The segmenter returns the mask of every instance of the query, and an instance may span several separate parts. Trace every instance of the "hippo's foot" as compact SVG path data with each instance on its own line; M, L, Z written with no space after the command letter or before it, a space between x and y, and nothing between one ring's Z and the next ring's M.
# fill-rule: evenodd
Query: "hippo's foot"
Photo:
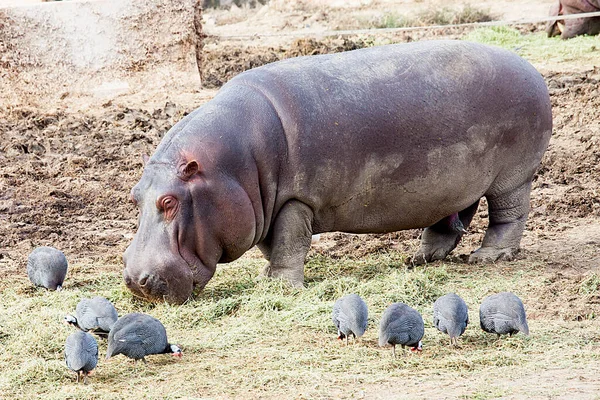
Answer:
M412 263L415 265L420 265L439 260L445 259L448 254L455 248L455 238L452 239L452 244L446 243L441 243L437 245L427 244L421 244L420 248L415 254L412 259Z
M282 279L290 283L293 287L300 288L304 288L304 274L303 269L296 271L292 269L286 268L273 268L270 262L262 272L262 276L271 278Z
M498 261L511 261L515 258L519 251L519 248L494 248L482 247L471 254L469 258L468 262L472 264L481 263L492 263Z
M412 265L419 265L438 260L442 260L457 246L466 230L470 224L479 204L479 199L468 208L444 218L433 225L425 229L422 236L420 248L412 258Z
M423 233L420 249L415 254L412 259L412 265L420 265L439 260L443 260L456 246L462 235L458 233L441 233L427 227Z

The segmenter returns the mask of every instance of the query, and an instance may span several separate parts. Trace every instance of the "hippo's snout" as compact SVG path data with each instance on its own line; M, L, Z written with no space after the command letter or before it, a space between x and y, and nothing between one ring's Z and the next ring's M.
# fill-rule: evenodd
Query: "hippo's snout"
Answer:
M125 267L123 273L123 277L127 287L137 296L152 301L165 301L180 304L184 302L191 296L193 289L193 278L190 270L185 262L177 263L173 260L167 263L165 259L149 260L133 260L128 249L125 253L123 257Z
M125 282L129 289L146 298L159 299L169 295L167 283L158 276L145 272L137 277L132 277L128 275L127 270L125 270L124 275Z

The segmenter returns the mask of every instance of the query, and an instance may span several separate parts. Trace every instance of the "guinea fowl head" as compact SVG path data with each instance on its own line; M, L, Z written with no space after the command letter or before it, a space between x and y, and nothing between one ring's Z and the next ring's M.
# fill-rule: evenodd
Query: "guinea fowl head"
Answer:
M170 352L171 352L173 357L177 357L181 358L183 355L182 351L177 345L171 344L170 347Z
M68 326L77 326L77 318L71 315L66 315L63 320L63 323Z

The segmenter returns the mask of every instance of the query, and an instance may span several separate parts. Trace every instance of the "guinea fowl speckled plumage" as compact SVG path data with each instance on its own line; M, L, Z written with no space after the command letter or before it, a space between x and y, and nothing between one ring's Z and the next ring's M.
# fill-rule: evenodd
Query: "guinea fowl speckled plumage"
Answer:
M92 331L100 336L106 337L118 319L118 315L116 310L112 303L105 298L97 296L91 299L84 298L78 303L74 316L70 315L65 316L64 321L67 324L72 325L86 332Z
M27 268L28 277L33 284L37 286L42 286L48 289L55 290L61 290L68 268L68 262L63 252L52 247L43 246L37 248L30 253L28 257Z
M424 335L424 324L423 319L419 312L403 303L393 303L384 312L380 323L379 342L379 346L384 346L390 343L393 347L392 354L396 357L395 346L400 344L403 349L407 346L411 347L411 351L421 351L421 341Z
M173 356L182 357L182 350L176 345L168 343L166 331L162 323L158 320L146 314L140 313L132 313L123 316L117 320L109 334L106 359L119 354L122 354L135 360L140 359L146 363L145 356L153 354L159 354L172 353Z
M457 345L457 338L463 334L469 322L467 305L461 297L454 293L450 293L437 299L433 306L433 324L438 330L449 335L450 337L450 344Z
M85 385L87 382L87 377L96 366L98 362L98 346L96 341L93 336L85 332L77 331L67 337L65 345L65 361L67 366L77 374L77 383L79 380L80 376L83 376L83 381Z
M368 307L362 298L355 294L349 294L337 300L334 304L332 314L332 320L338 331L338 339L346 339L346 346L348 343L348 338L351 334L355 339L362 336L367 328L368 320Z
M489 333L494 333L498 335L507 334L512 335L522 331L525 335L529 335L529 330L523 303L516 295L510 292L502 292L486 297L482 302L480 308L480 324L482 329Z

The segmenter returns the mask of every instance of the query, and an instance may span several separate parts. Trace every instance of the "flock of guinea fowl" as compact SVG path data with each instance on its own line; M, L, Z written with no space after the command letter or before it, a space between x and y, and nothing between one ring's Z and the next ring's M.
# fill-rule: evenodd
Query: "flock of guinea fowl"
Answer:
M65 345L65 360L68 367L77 374L77 383L81 377L86 384L88 375L98 364L98 344L91 332L108 340L106 359L119 354L145 362L145 356L153 354L170 354L180 358L183 351L176 345L168 342L165 328L160 321L149 315L141 313L131 313L120 317L112 303L103 297L95 297L91 299L82 299L76 307L75 314L65 316L64 323L80 329L67 337ZM421 341L424 335L424 322L420 313L406 304L398 302L387 307L380 320L379 346L392 345L392 355L396 357L396 346L409 347L411 351L421 351ZM519 333L530 334L522 301L513 293L503 292L486 297L479 306L480 326L484 331L498 335ZM60 290L66 276L68 265L65 255L61 251L51 247L38 247L28 257L27 272L32 284L54 290ZM358 338L365 333L368 323L368 306L358 294L349 294L335 301L333 306L332 319L338 331L338 339L345 339L347 345L349 337ZM456 293L449 293L436 300L433 306L433 323L438 330L449 335L451 345L457 345L457 338L463 334L469 322L467 305Z

